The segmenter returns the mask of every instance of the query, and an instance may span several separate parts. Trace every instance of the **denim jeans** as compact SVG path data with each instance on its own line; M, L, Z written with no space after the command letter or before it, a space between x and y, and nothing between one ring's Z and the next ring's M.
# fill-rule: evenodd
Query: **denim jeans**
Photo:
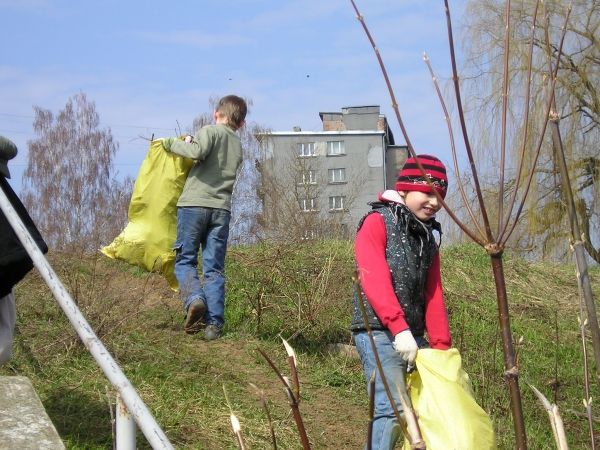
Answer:
M199 298L203 299L207 308L203 321L206 324L213 324L221 326L224 324L225 292L225 257L229 232L231 214L228 210L202 207L179 207L177 214L177 237L174 246L176 257L174 272L179 284L183 305L186 310L194 299ZM200 246L202 250L202 284L199 279L197 266Z
M372 437L372 450L392 450L402 434L401 428L388 398L380 376L377 369L374 400L375 406ZM394 338L389 330L371 330L386 380L396 406L402 417L404 417L403 410L396 385L406 394L405 378L407 369L406 363L396 352L393 346ZM367 390L370 396L370 380L373 372L377 367L374 354L367 331L354 332L355 343L363 366L367 383ZM415 337L419 348L429 347L426 339L422 337Z

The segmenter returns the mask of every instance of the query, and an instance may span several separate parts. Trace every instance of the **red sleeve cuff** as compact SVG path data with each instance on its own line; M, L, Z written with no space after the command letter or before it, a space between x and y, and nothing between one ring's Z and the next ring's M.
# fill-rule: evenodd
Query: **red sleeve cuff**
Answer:
M450 345L446 343L442 343L432 344L430 343L431 348L439 350L447 350L451 348L451 346Z
M390 331L392 334L394 336L401 332L406 330L410 328L404 319L404 316L400 316L397 320L388 323L387 326Z

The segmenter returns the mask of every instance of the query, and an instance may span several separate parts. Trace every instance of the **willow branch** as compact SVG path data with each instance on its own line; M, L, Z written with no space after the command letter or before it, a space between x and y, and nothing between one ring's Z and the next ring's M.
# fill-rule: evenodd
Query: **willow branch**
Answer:
M550 93L546 109L542 128L536 149L534 159L532 163L532 167L536 167L548 122L552 105L555 97L555 88L562 50L566 33L568 20L569 18L571 9L569 7L565 19L565 24L562 29L562 33L560 43L557 52L557 57L556 62L550 83ZM518 220L517 220L521 213L529 190L531 185L532 180L535 171L532 170L528 178L525 191L523 194L521 202L515 216L516 218L509 230L500 242L502 246L505 244L516 227Z

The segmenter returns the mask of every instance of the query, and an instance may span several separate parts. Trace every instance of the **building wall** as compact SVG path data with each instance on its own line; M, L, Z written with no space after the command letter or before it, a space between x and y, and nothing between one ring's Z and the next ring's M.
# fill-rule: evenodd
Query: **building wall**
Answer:
M396 146L385 116L380 115L380 106L343 107L341 111L320 112L323 132L302 132L300 127L294 127L294 132L275 132L260 136L262 149L261 162L263 181L263 223L276 234L280 231L285 234L287 228L318 230L309 233L321 237L328 234L353 236L359 219L371 209L366 203L376 200L379 191L388 188L394 189L397 175L407 158L408 152L406 146ZM273 180L277 180L276 187L284 191L273 195ZM339 233L340 228L345 229L346 233ZM265 195L267 189L271 190L270 195ZM332 150L337 150L337 154L331 154ZM346 203L341 203L343 197Z
M386 167L387 189L395 189L395 184L399 173L408 158L409 152L407 146L388 146L386 150Z
M320 215L321 219L327 221L342 212L330 210L330 197L345 197L346 204L342 219L349 233L353 234L358 221L369 209L367 202L377 199L377 193L385 187L385 165L383 153L385 136L383 131L361 132L343 131L339 132L304 132L274 133L268 136L267 141L263 146L263 157L264 169L289 180L290 189L297 189L301 195L304 191L310 196L316 198L316 210L312 213ZM308 182L317 182L303 190L293 183L301 182L293 179L304 172ZM328 154L328 141L335 148L343 141L344 152L338 155ZM299 156L298 145L304 145L303 152L308 153L314 148L314 154L310 156ZM330 177L339 178L344 170L345 180L337 179L331 180ZM267 209L274 206L267 203L263 207ZM308 176L308 172L312 172L312 176ZM338 206L336 201L333 206Z

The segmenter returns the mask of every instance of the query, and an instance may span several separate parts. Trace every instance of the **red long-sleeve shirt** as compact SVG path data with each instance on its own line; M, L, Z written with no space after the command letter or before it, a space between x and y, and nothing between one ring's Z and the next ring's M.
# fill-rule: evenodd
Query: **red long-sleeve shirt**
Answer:
M362 288L372 308L382 322L394 335L409 328L404 318L404 313L395 294L390 271L386 258L387 235L384 220L380 214L370 214L365 220L356 238L355 247L355 252ZM425 325L431 348L445 350L451 348L451 339L441 283L440 258L439 251L435 254L432 264L428 270L424 288L425 310Z

